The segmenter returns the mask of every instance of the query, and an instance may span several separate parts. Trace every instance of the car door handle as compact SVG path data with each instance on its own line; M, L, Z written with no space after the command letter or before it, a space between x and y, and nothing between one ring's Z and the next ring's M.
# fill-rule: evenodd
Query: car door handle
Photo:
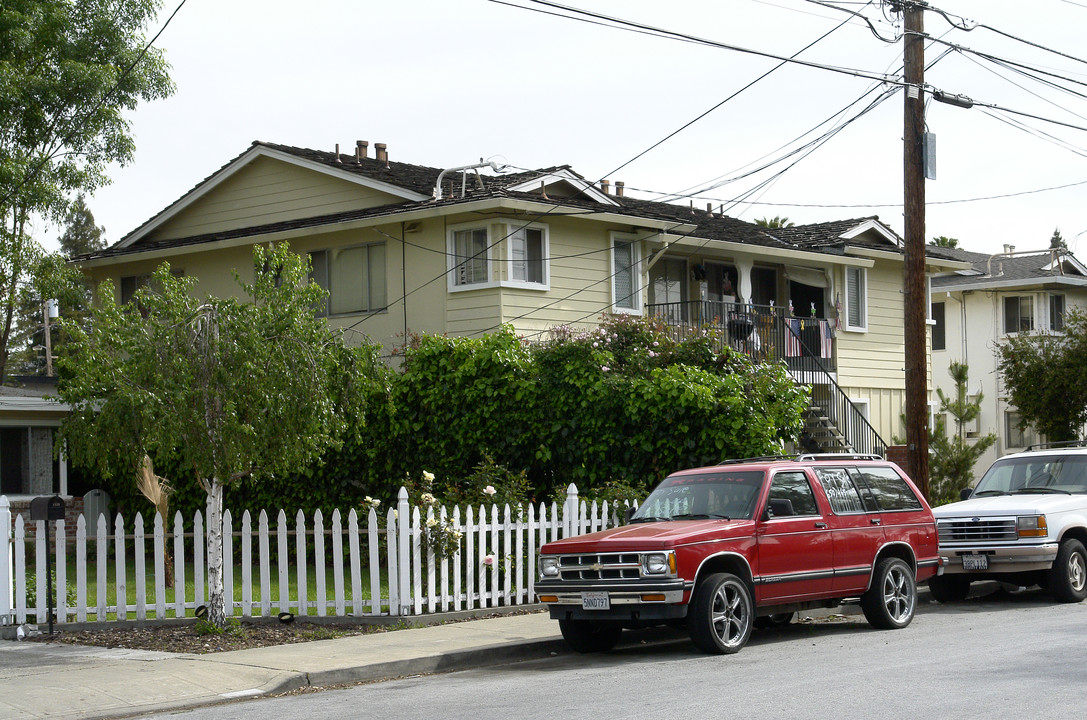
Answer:
M877 518L870 518L870 523L874 525L880 525L881 523L881 519Z
M823 529L827 528L827 523L823 522L816 522L814 526L817 529Z

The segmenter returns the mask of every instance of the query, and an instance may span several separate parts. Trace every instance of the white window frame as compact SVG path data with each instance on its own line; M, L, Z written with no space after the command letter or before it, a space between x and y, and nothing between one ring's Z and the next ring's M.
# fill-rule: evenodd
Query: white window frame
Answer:
M1017 409L1007 408L1004 410L1003 429L1005 449L1016 449L1029 447L1030 445L1039 443L1040 439L1036 430L1028 424L1025 429L1019 429L1013 426L1013 417L1018 418L1020 414ZM1017 433L1023 438L1024 444L1011 444L1012 433ZM1015 426L1019 425L1016 421Z
M642 259L640 239L635 234L616 232L611 232L609 246L609 272L611 303L612 311L616 313L639 315L643 314L644 308L642 281ZM632 307L619 306L616 294L616 284L615 280L618 272L615 262L615 247L617 242L630 245L632 250L631 280L633 291L631 298Z
M868 293L867 268L846 266L843 270L844 281L843 304L843 327L845 331L860 332L868 332ZM860 300L860 324L854 324L850 322L851 310L849 303L850 278L853 271L857 273L858 281L861 286L858 293Z
M550 290L550 252L549 229L548 225L540 223L527 223L514 220L507 220L507 234L506 241L508 269L507 278L501 283L506 286L537 290ZM514 278L514 242L518 235L525 236L525 230L537 230L541 232L541 262L543 278L540 282L517 279Z
M494 247L492 221L488 221L464 223L448 226L447 231L447 288L449 292L461 292L495 287L499 284L496 279L492 262ZM455 239L457 231L483 230L486 234L486 244L485 263L487 279L482 282L457 284L457 261Z
M1063 333L1067 322L1068 310L1067 295L1063 293L1049 293L1048 296L1047 308L1048 320L1047 326L1050 332L1057 333ZM1061 326L1058 328L1054 326L1056 318L1053 311L1054 299L1060 297L1061 311Z
M1017 335L1024 332L1028 333L1036 331L1037 325L1037 302L1034 294L1030 293L1021 293L1017 294L1008 294L1000 297L1001 326L1004 336ZM1026 330L1014 329L1016 330L1009 330L1007 320L1007 303L1011 298L1016 298L1019 302L1021 311L1022 307L1022 299L1025 298L1029 301L1029 308L1030 328ZM1018 317L1023 318L1022 313Z

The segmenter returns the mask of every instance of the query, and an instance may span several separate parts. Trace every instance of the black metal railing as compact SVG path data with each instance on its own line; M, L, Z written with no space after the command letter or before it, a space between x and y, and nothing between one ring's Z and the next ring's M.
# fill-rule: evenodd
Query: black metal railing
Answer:
M661 319L677 339L706 331L720 350L726 346L743 353L760 362L783 362L797 382L812 386L812 404L809 428L804 439L818 444L820 449L884 455L886 444L855 405L844 393L833 376L835 370L834 335L831 321L820 318L790 316L785 308L716 301L692 301L647 305L649 316Z

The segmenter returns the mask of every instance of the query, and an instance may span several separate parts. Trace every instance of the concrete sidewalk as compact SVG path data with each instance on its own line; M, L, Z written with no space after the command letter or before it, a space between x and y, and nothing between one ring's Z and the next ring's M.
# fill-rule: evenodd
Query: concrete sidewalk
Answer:
M361 682L504 663L549 656L555 652L566 652L556 624L544 611L303 643L201 655L122 650L30 642L0 641L0 718L111 718L157 711L190 708L242 698L276 694L304 687Z

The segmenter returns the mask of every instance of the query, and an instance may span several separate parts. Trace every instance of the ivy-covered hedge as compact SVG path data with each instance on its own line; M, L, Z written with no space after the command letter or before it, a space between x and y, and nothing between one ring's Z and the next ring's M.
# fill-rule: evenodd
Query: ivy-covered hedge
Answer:
M499 468L510 477L525 475L528 498L543 501L575 482L583 496L643 493L667 473L680 468L778 452L784 440L796 439L808 401L807 389L793 383L782 364L758 364L734 351L716 352L711 337L700 333L675 342L659 324L639 317L607 317L598 330L582 333L557 328L545 343L526 343L508 327L481 338L413 337L406 345L400 369L376 372L365 420L341 449L292 477L228 488L225 501L232 509L357 507L366 495L392 502L400 485L410 485L425 469L448 489L480 476L481 468ZM173 503L188 515L204 501L199 492L180 492Z

